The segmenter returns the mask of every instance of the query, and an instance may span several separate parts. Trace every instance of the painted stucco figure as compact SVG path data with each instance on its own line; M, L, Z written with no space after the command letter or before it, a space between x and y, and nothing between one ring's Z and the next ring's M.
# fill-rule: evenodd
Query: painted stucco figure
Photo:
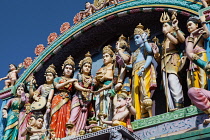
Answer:
M116 107L114 111L114 115L111 121L108 121L104 120L104 116L100 116L100 118L103 124L104 123L112 126L116 126L121 125L127 128L128 130L133 131L130 123L130 119L131 115L135 115L136 114L136 110L135 109L132 105L131 100L132 102L132 98L128 96L126 91L122 91L122 93L118 94L117 95L117 102Z
M207 89L207 76L204 69L205 69L205 66L203 62L207 62L208 60L207 55L204 44L204 40L209 37L209 33L208 29L206 25L205 16L201 16L200 19L202 26L201 28L198 27L199 21L198 17L190 17L187 22L187 27L188 31L190 34L191 35L186 38L186 53L187 57L191 60L187 75L187 78L188 88L194 87Z
M89 92L81 91L77 90L73 96L72 102L71 105L71 115L69 120L70 126L69 124L70 130L69 135L79 135L81 130L81 132L84 131L86 125L87 119L87 118L91 116L91 117L95 115L94 110L92 103L93 99L93 94ZM94 87L93 82L93 76L91 75L92 63L91 55L89 52L84 56L86 57L79 62L80 71L77 75L78 82L80 86L86 89L92 90L92 92Z
M9 70L8 73L5 77L1 78L0 77L0 81L5 80L5 85L4 89L11 87L9 86L14 86L15 83L18 78L18 74L20 71L20 70L22 67L23 66L21 62L18 66L17 68L14 64L10 64L9 66Z
M44 120L43 117L44 116L40 114L34 115L35 114L31 115L28 123L26 127L25 126L25 131L22 133L22 137L23 136L27 135L27 139L32 140L43 140L48 138L46 136L45 133L47 131L46 129L42 129Z
M7 120L7 122L4 135L3 138L3 140L16 140L18 137L18 133L19 125L18 127L19 121L19 113L20 109L24 106L25 102L25 95L24 88L25 88L24 84L20 84L17 88L16 93L16 97L10 99L4 107L2 111L3 118L6 118ZM10 112L9 110L10 108Z
M70 117L71 101L72 96L75 88L78 90L89 92L91 90L83 88L78 84L78 80L73 78L75 64L73 58L74 57L69 56L62 66L63 72L63 76L59 77L56 77L54 80L54 85L57 90L55 93L55 95L52 100L51 107L51 118L50 129L52 129L53 130L55 134L55 138L62 138L66 136L66 125L68 125L67 122L68 122Z
M115 88L116 92L120 92L122 90L126 90L129 94L130 92L130 79L131 75L130 71L125 68L125 66L130 64L131 56L130 47L126 40L126 36L125 38L123 35L121 35L116 43L116 50L115 54L116 56L116 60L114 70L114 90Z
M33 102L31 104L31 112L36 113L38 112L39 113L43 115L44 115L44 117L43 128L47 129L49 128L50 118L50 112L51 104L54 93L54 87L53 82L55 77L56 79L57 75L57 74L55 70L55 67L52 63L46 70L44 75L46 80L45 84L39 86L37 90L34 91L33 87L34 86L30 85L30 89L29 91L30 95L33 100ZM32 82L31 83L32 85Z
M116 94L109 93L109 89L110 90L112 86L112 82L114 73L113 66L115 54L114 53L112 50L112 48L110 45L103 47L103 61L104 65L97 71L95 79L96 79L96 86L99 88L97 92L96 99L95 108L96 112L96 116L98 116L99 113L107 115L107 120L111 120L113 115L113 104L111 98L110 100L110 96L114 96Z
M152 117L152 109L151 90L152 90L156 88L156 79L155 70L152 63L153 56L152 49L147 40L149 34L149 30L144 30L144 26L140 24L139 23L134 30L134 36L135 44L138 48L132 55L132 64L127 66L127 68L131 67L132 69L132 75L133 79L132 80L132 96L134 104L136 111L135 120L148 117Z
M174 12L171 18L171 20L168 14L164 12L160 18L160 22L163 23L162 32L163 32L165 37L162 46L161 67L163 79L164 86L165 88L165 92L167 104L167 110L172 111L183 107L183 102L184 102L182 86L179 80L178 75L179 68L181 64L181 58L180 60L179 50L178 50L180 46L179 44L184 42L185 40L184 34L181 31L178 26L178 21L176 18L176 13Z

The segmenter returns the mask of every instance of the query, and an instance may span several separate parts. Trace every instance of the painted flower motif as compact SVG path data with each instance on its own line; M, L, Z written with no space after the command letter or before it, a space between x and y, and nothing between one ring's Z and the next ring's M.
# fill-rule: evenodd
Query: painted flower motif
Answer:
M74 18L73 21L74 24L76 24L80 21L81 17L80 13L77 13Z
M44 51L45 48L43 44L39 44L38 46L37 44L37 48L36 46L34 53L35 51L36 56L40 55L41 52Z
M23 64L25 69L29 67L32 63L33 61L31 57L27 57L26 59L25 57Z
M50 33L50 35L48 37L47 42L48 40L48 45L52 43L58 36L57 33L53 32L55 33Z
M68 30L70 27L70 23L68 22L66 22L62 24L60 28L60 32L61 34Z

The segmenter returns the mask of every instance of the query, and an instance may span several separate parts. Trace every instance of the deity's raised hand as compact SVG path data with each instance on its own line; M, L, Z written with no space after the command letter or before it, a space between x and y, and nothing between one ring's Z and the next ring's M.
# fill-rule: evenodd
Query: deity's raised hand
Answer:
M159 52L159 48L158 47L155 43L151 43L151 46L154 54L160 53Z
M172 22L172 26L174 29L175 30L179 29L178 28L178 20L175 18Z
M202 26L201 28L199 28L193 31L190 35L192 37L198 36L198 35L206 33L205 32L203 28Z

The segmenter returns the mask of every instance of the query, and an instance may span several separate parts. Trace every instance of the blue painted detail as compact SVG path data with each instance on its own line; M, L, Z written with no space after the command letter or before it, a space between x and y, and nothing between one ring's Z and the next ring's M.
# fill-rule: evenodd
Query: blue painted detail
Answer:
M5 100L3 100L1 105L0 112L0 125L1 123L0 128L0 139L3 139L4 134L4 130L6 126L6 119L4 118L2 118L2 110L4 106L5 106L9 99Z

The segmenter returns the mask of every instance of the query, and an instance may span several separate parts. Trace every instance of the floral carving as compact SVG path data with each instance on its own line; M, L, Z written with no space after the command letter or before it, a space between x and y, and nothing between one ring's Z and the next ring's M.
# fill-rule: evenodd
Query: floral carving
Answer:
M68 22L66 22L62 24L60 28L60 32L61 34L68 30L70 27L70 23Z
M49 34L47 41L48 39L48 45L52 43L58 36L57 33L53 32L55 33L50 33L50 36Z
M27 68L31 65L33 61L31 57L26 57L28 58L25 58L23 64L25 69L26 68Z
M80 13L77 13L74 18L73 21L74 24L76 24L81 20L81 16Z
M40 55L41 52L44 51L45 48L43 44L38 44L40 45L37 45L34 52L35 52L36 56Z

